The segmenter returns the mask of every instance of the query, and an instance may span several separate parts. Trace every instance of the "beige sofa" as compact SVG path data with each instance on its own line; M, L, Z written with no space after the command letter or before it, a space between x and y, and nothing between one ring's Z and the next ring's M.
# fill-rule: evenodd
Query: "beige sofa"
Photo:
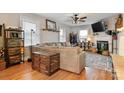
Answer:
M33 51L55 51L60 53L60 68L64 70L65 70L79 74L85 67L84 54L84 52L78 47L35 47L37 46L33 47Z
M84 57L84 52L82 52L81 53L80 48L72 47L71 48L67 47L65 48L60 48L60 58L61 56L60 61L60 68L65 70L73 72L79 74L85 66Z

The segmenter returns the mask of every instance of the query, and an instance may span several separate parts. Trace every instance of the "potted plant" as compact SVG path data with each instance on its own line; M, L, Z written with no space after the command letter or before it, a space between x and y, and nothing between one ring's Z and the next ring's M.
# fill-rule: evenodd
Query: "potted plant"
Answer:
M119 31L113 31L112 33L112 37L113 39L117 39L117 33L118 35Z

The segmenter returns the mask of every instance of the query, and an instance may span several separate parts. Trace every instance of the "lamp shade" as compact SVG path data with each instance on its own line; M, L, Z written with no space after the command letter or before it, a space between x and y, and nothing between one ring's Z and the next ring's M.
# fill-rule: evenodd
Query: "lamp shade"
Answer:
M91 38L89 37L88 36L87 41L91 41Z

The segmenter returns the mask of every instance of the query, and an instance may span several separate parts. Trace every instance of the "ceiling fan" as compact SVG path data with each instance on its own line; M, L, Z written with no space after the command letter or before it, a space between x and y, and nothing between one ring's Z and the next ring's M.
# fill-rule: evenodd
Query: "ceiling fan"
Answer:
M81 22L85 22L86 20L84 19L88 18L86 16L82 17L79 16L79 13L74 13L73 16L71 16L73 23L76 24Z

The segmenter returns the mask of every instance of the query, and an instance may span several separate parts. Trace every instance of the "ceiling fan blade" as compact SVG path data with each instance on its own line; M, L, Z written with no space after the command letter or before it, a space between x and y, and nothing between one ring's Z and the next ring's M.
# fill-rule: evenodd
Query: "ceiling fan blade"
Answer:
M86 17L80 17L80 19L86 19L88 17L84 16Z
M76 19L72 16L70 17L74 20Z
M70 17L72 21L72 23L77 24L81 22L85 22L86 20L84 19L88 18L86 16L80 17L79 14L73 14L75 15L71 16Z
M85 22L87 20L78 20L81 22Z
M65 22L71 22L72 20L73 19L69 19L65 20Z

